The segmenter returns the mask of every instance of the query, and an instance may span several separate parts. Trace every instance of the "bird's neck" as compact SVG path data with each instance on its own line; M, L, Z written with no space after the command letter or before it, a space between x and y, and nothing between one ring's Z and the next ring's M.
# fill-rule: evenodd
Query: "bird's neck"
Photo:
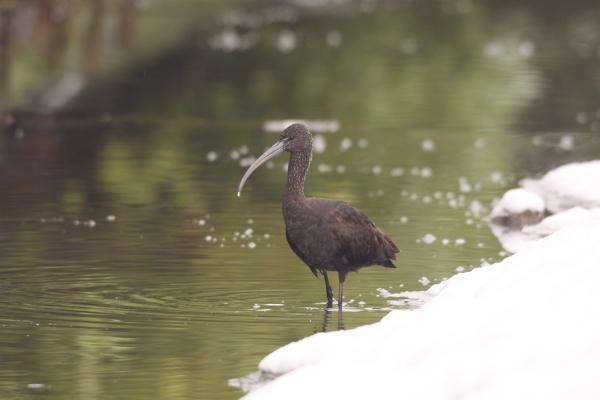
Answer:
M291 200L304 200L304 185L306 176L311 160L311 152L300 152L298 153L291 153L288 168L288 173L285 194L285 198Z

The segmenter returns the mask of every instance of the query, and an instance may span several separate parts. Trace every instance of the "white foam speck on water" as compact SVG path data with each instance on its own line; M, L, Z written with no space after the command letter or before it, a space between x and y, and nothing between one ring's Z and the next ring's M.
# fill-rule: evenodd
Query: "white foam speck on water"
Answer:
M381 174L382 170L382 167L378 165L376 165L372 167L372 173L376 175L377 175Z
M404 224L408 222L409 218L405 216L401 216L399 220L401 224Z
M211 37L208 41L209 46L213 49L227 52L231 52L248 49L254 46L257 41L256 35L251 33L241 35L234 29L229 29L229 28Z
M422 242L426 244L431 244L435 242L436 241L436 237L433 234L429 233L427 234L425 234L421 239Z
M444 245L448 245L450 244L450 240L447 238L443 238L441 241L442 244Z
M428 286L431 282L428 277L422 276L418 281L421 285L426 286Z
M239 165L244 168L248 167L257 159L253 156L246 156L248 157L244 157L239 160Z
M399 177L404 175L404 169L402 168L392 168L394 169L390 170L390 176L395 177Z
M254 242L249 242L248 244L248 248L253 249L256 247L256 243Z
M116 216L112 214L110 214L106 216L106 221L110 222L114 222L116 220Z
M501 184L505 184L505 180L501 172L495 171L490 175L490 180L494 183Z
M423 151L430 152L435 150L435 143L434 141L430 139L426 139L421 143L421 147Z
M470 204L469 206L469 210L471 213L475 218L479 218L483 216L483 215L486 211L486 209L481 202L477 200L473 200Z
M42 389L46 387L46 385L42 383L29 383L31 384L27 384L27 388L30 389L34 390L38 389Z
M472 188L471 184L468 181L466 177L459 177L458 181L459 183L459 190L464 193L466 193L471 192Z
M213 238L212 237L211 235L207 235L206 237L205 235L205 239L207 242L211 242Z
M365 138L360 138L357 142L357 146L362 149L366 148L368 145L368 140Z
M406 38L401 41L400 47L400 51L404 54L407 55L411 55L416 53L418 49L418 43L416 39L410 38Z
M241 145L238 150L241 155L245 155L248 154L249 150L248 146L246 145Z
M561 149L566 151L570 151L574 149L575 145L574 137L570 134L566 134L566 135L561 136L558 146Z
M277 38L276 42L276 46L278 50L284 53L288 53L292 51L296 48L297 44L297 35L293 31L287 30L283 30L285 31L280 32Z
M342 35L339 31L335 30L331 31L329 31L326 35L326 42L329 46L333 47L337 47L341 45L342 41L343 40Z
M218 158L218 153L214 151L209 151L206 156L207 161L212 162L216 161Z
M340 143L340 149L342 152L345 151L349 150L352 146L352 139L348 138L343 138Z
M332 166L327 164L322 163L320 164L319 164L317 168L318 172L323 173L327 173L332 171L333 169L333 167Z
M588 117L586 112L584 111L582 111L577 113L575 119L577 123L582 124L582 125L587 123L588 121Z
M340 174L342 174L346 172L346 167L343 165L338 165L336 168L336 172Z
M464 245L465 243L466 245L466 240L463 238L458 238L456 239L455 240L455 245L460 246Z
M431 168L427 167L424 167L419 171L419 175L423 178L430 178L433 174L433 172Z
M487 57L494 58L501 57L506 51L505 46L501 43L497 41L492 41L488 43L487 43L484 49L484 53Z
M230 153L230 158L234 160L238 160L240 158L240 154L238 150L232 150Z
M377 297L384 297L382 298L394 297L394 294L393 294L388 290L384 288L378 288L376 289L377 293Z
M529 40L522 40L518 45L517 50L519 55L524 58L528 58L532 57L535 53L535 46L533 42Z
M324 136L320 134L318 134L313 136L313 148L316 153L323 153L326 149L327 146L326 141Z
M465 268L461 266L457 266L455 270L460 273L460 272L464 272Z

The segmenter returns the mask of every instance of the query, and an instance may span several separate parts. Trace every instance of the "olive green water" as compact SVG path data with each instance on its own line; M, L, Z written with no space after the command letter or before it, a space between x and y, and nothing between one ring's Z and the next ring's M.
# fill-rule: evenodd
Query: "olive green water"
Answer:
M243 393L227 386L228 379L252 373L260 359L277 347L319 331L338 329L338 312L324 313L324 287L286 246L280 208L286 155L254 173L240 199L235 194L245 165L278 137L264 128L266 122L296 117L339 126L327 132L314 131L318 146L307 181L306 194L348 201L368 214L401 247L396 270L373 267L348 276L343 323L346 329L377 321L390 310L411 305L380 296L382 288L392 292L419 290L461 271L504 258L504 253L484 221L493 200L522 178L570 161L591 159L600 154L598 68L597 6L580 0L563 9L550 4L546 10L494 1L485 6L462 2L351 3L348 7L307 9L237 2L197 5L183 1L136 10L108 1L99 9L78 1L63 24L53 22L28 36L10 35L1 89L6 124L0 150L0 399L231 399ZM67 70L79 73L80 88L62 102L52 89ZM37 7L26 2L8 7L14 22Z

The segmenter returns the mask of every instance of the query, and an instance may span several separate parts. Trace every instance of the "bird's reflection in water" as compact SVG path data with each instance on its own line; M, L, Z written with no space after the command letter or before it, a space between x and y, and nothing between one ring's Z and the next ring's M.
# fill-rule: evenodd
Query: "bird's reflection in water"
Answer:
M326 332L333 327L331 325L332 321L332 315L335 310L329 307L324 307L323 322L320 332ZM337 330L345 330L344 322L343 317L343 312L341 308L336 312L337 316Z

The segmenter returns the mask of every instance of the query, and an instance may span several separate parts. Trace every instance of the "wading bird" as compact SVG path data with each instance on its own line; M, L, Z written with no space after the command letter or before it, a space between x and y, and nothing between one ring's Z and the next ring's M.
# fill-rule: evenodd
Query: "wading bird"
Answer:
M287 240L291 248L298 257L308 265L314 275L322 274L325 282L327 299L327 307L331 307L333 302L333 294L327 273L332 270L338 272L339 284L338 308L342 309L344 281L348 273L370 265L381 265L388 268L395 268L393 261L398 249L391 239L364 214L355 208L344 202L318 198L306 198L304 194L304 182L312 157L312 137L307 127L299 123L295 123L286 128L281 134L279 140L262 154L248 169L240 181L238 192L239 197L247 179L259 166L284 151L290 152L287 181L282 206Z

